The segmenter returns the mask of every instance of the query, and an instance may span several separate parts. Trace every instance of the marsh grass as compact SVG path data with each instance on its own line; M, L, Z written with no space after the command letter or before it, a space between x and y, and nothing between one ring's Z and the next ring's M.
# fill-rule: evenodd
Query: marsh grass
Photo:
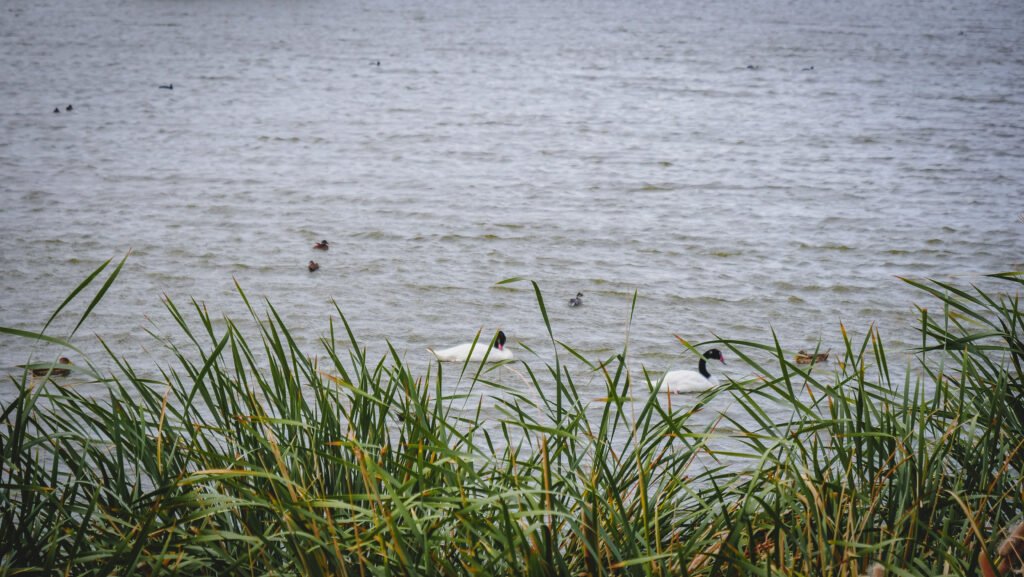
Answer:
M414 374L393 347L382 359L368 359L340 310L317 352L302 351L270 302L255 306L237 289L258 328L246 333L230 319L214 319L200 303L190 302L188 313L165 301L185 345L170 345L175 366L139 371L109 348L109 375L82 360L85 377L105 386L106 395L86 396L27 370L10 378L17 395L0 413L0 575L816 575L974 575L1004 567L1007 533L1022 516L1024 322L1019 307L1020 274L995 275L1001 294L909 279L935 306L921 309L921 342L912 366L891 372L881 336L874 328L858 339L842 328L844 348L834 370L797 366L781 344L722 340L697 345L726 347L757 377L698 396L652 394L646 374L626 365L627 350L602 360L588 359L552 334L540 288L532 284L553 350L543 368L521 363L434 365L423 375ZM3 332L73 351L72 337L121 271L123 260L110 273L68 337L4 327ZM582 367L585 379L604 384L600 399L583 398L565 358ZM729 409L698 428L693 417L716 398L727 399ZM51 317L50 322L106 270L108 262L82 283ZM484 418L480 399L495 403L502 418ZM788 407L786 415L763 409L769 403ZM341 336L351 344L343 352L334 346Z

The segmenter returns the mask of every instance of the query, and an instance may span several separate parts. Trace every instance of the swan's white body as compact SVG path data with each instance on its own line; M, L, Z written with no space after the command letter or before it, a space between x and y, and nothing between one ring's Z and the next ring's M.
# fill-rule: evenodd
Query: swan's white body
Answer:
M688 370L679 370L666 373L663 378L660 390L675 393L681 393L702 392L718 386L719 382L716 376L705 377L696 371Z
M514 359L513 353L504 347L506 340L505 334L500 330L496 336L493 346L488 350L490 343L479 340L474 343L465 343L438 351L428 349L440 362L464 362L468 360L474 362L482 362L486 356L487 362L496 362Z
M467 360L474 362L482 362L486 353L488 362L497 362L505 360L512 360L514 356L511 351L504 349L491 348L488 354L488 344L479 340L474 347L472 343L466 343L441 350L428 349L440 362L464 362Z
M708 372L706 359L712 359L725 363L724 357L718 349L711 349L705 353L699 361L698 371L688 370L680 370L667 372L662 378L659 390L674 393L689 393L706 391L719 385L719 380Z

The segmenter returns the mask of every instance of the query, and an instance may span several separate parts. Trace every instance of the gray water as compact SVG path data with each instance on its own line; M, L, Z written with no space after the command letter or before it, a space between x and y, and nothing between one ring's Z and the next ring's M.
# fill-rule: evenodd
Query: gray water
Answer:
M503 328L520 359L548 361L551 349L530 283L495 284L514 276L536 281L543 290L556 337L595 359L621 351L628 338L631 360L655 373L695 363L673 335L695 342L716 336L768 341L773 329L787 348L841 348L839 323L861 337L875 322L893 355L916 344L914 305L928 300L897 277L979 282L985 274L1024 267L1024 3L1017 1L737 1L411 2L95 0L76 2L8 0L0 13L1 326L37 331L70 291L102 261L131 253L120 278L73 340L105 367L96 334L145 373L169 357L145 332L149 328L182 342L160 300L165 294L183 307L194 297L216 316L246 317L235 281L256 301L268 298L312 355L340 307L371 354L384 354L389 339L415 371L426 372L429 346L448 346ZM32 355L51 360L58 350L0 337L0 365L9 369ZM84 294L47 333L67 335L89 300ZM750 375L734 362L723 373L739 380ZM582 290L585 306L570 309L565 302ZM310 249L321 238L332 242L326 254ZM310 258L322 265L314 275L305 270Z

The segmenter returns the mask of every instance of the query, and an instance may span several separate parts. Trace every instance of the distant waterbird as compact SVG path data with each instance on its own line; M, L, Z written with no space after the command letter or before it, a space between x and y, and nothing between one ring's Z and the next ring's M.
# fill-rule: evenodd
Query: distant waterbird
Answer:
M164 89L173 90L173 84L167 84L165 85L160 85L159 87L160 89Z
M583 304L582 300L583 294L582 292L578 292L576 297L569 299L568 303L570 307L577 307Z
M313 245L313 248L317 250L323 250L325 251L329 249L329 245L327 240L322 240Z
M68 111L72 111L73 109L73 107L70 103L66 108L65 110Z
M320 266L316 261L310 260L308 266L308 267L309 272L314 272L318 270L319 270Z

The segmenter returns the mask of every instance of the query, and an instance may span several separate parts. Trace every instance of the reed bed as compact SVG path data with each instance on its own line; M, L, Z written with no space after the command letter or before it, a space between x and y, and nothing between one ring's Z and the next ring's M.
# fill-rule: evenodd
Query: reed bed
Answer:
M1022 274L994 275L999 291L912 280L931 306L920 308L921 344L910 366L892 372L877 329L858 339L843 329L844 349L833 366L799 367L783 345L721 339L696 346L727 348L757 376L695 397L652 393L644 373L626 365L626 348L607 359L590 360L552 335L540 289L533 285L554 351L542 368L519 364L435 366L416 376L393 347L382 359L368 359L340 310L319 351L302 351L270 302L255 306L238 290L258 328L246 334L233 320L213 319L200 303L190 303L192 321L171 301L165 303L186 345L170 345L176 364L139 371L109 348L106 375L78 355L74 375L103 384L108 394L88 397L28 370L9 379L19 393L0 413L0 575L831 575L1000 575L1020 566L1013 530L1024 514L1021 473L1024 462L1024 326L1018 301ZM61 337L9 328L0 331L75 353L73 336L122 270L123 260L108 273L108 261L80 285L55 312L51 320L108 274L70 335ZM600 399L582 396L567 360L606 388ZM717 398L729 399L729 410L699 428L693 416ZM484 419L478 407L481 396L500 406L501 420ZM785 419L762 408L768 402L787 407ZM338 330L351 345L338 351Z

